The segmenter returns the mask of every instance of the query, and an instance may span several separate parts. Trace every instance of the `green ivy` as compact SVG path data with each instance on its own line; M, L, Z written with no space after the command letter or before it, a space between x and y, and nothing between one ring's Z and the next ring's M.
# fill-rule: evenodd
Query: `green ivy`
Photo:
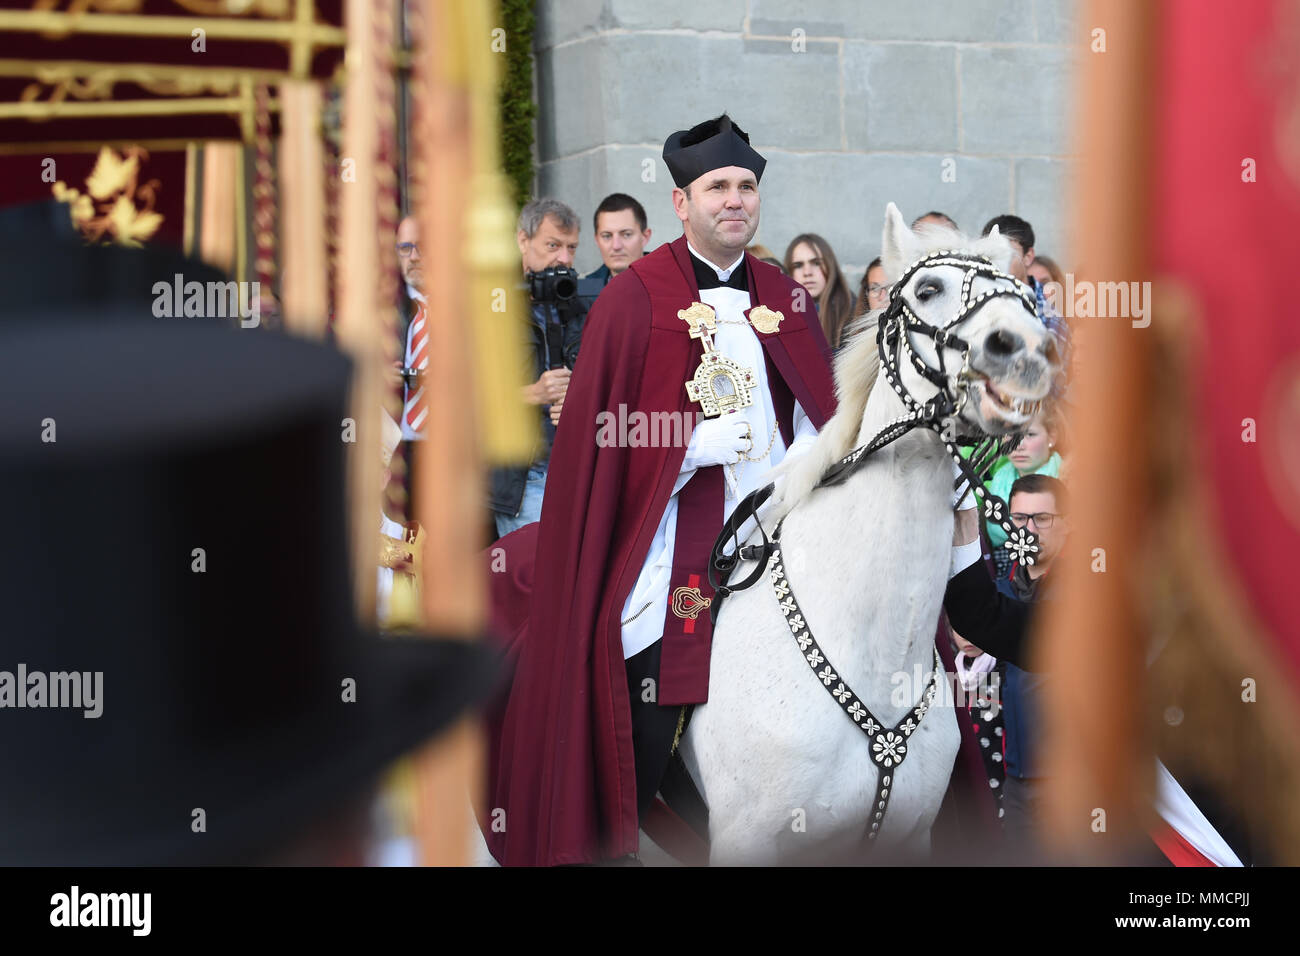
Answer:
M535 22L534 0L500 0L500 11L506 36L505 65L501 79L500 108L502 160L503 170L510 181L517 207L522 207L530 197L534 175L532 150L533 142L533 120L537 109L532 97L532 47Z

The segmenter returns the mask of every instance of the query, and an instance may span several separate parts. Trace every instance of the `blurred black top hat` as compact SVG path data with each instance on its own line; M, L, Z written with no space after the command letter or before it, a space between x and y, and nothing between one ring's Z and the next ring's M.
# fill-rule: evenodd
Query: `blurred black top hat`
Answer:
M108 301L129 306L141 316L151 316L157 281L173 282L178 273L187 281L206 283L230 279L221 271L162 244L134 249L114 244L88 244L72 225L67 204L51 199L0 209L0 276L4 281L5 294L0 297L0 318L13 319L31 318L59 308L90 304L99 309Z
M325 346L268 333L184 320L145 320L108 307L88 321L84 311L0 327L0 593L0 671L36 673L102 673L100 717L86 717L87 708L17 707L0 686L0 748L6 772L0 791L0 863L80 865L252 862L373 779L388 763L432 736L493 690L497 661L480 642L380 638L356 625L346 550L344 417L350 363ZM346 681L355 681L355 702L346 701ZM201 808L207 832L191 829Z

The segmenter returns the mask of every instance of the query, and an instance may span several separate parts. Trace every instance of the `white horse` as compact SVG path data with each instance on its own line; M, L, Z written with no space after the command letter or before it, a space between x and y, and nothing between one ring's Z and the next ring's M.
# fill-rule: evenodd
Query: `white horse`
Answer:
M837 703L798 643L766 572L754 586L725 598L714 632L708 703L697 707L681 743L682 759L708 805L712 863L773 863L838 858L862 847L874 817L883 776L895 778L875 844L924 853L955 759L960 739L950 696L940 691L907 741L905 760L887 770L872 758L872 739ZM842 484L815 488L828 467L908 412L898 393L880 376L874 312L836 361L838 409L807 454L775 470L777 490L762 514L767 529L784 514L780 543L786 575L810 631L838 678L888 731L916 706L934 666L934 638L949 569L953 536L953 464L938 433L918 427L880 450ZM959 350L944 350L948 394L967 397L959 417L964 431L998 436L1022 428L1049 390L1057 362L1052 337L1015 294L994 297L950 331L970 345L968 368ZM1002 273L1010 266L1011 246L996 232L976 242L943 228L913 234L892 202L885 213L882 265L895 283L914 262L937 250L958 250L985 257ZM961 312L964 269L936 263L916 270L899 292L921 320L942 328ZM906 392L922 403L938 394L938 388L904 361L898 375ZM941 368L933 339L911 330L905 333L918 359L934 370ZM970 295L1001 289L1025 293L1009 278L975 277ZM743 561L732 574L733 584L754 568Z

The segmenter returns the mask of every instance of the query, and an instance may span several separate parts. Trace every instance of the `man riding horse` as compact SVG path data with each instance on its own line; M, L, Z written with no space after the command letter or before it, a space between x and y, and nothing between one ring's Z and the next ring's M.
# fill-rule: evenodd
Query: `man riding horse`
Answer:
M689 707L708 698L712 592L707 571L711 548L730 512L781 461L806 451L836 407L827 344L806 291L775 268L745 253L759 225L759 184L766 162L750 145L748 136L725 115L669 136L662 155L674 181L672 201L685 235L637 261L608 284L590 312L553 450L541 521L501 539L505 570L492 576L494 618L518 659L511 693L491 729L489 802L481 816L491 852L504 865L580 864L636 856L639 824L652 804ZM609 440L608 421L628 421L638 410L652 426ZM658 423L677 423L676 440L663 441Z

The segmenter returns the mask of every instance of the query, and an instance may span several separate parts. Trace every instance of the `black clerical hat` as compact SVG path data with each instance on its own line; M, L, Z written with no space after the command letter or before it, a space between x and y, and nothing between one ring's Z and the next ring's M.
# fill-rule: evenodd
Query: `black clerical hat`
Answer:
M108 302L129 305L148 317L157 298L154 287L160 280L170 283L181 273L186 281L217 282L231 278L214 267L184 256L179 250L160 245L138 249L112 244L88 244L71 225L67 204L52 200L0 209L0 280L4 280L5 295L0 296L0 320L19 319L57 308L85 305L101 308Z
M495 689L496 657L482 643L414 637L382 638L356 623L348 563L344 472L358 445L345 441L350 362L327 346L272 333L192 320L140 318L136 308L42 314L41 321L0 323L0 608L0 752L5 758L0 793L0 864L175 864L256 862L362 791L394 760L431 737ZM356 429L379 425L374 414L356 422Z
M748 169L754 173L756 181L760 181L767 161L750 146L748 135L724 115L701 123L688 130L675 132L668 137L663 150L663 158L677 186L682 188L712 170L729 166L736 166Z

